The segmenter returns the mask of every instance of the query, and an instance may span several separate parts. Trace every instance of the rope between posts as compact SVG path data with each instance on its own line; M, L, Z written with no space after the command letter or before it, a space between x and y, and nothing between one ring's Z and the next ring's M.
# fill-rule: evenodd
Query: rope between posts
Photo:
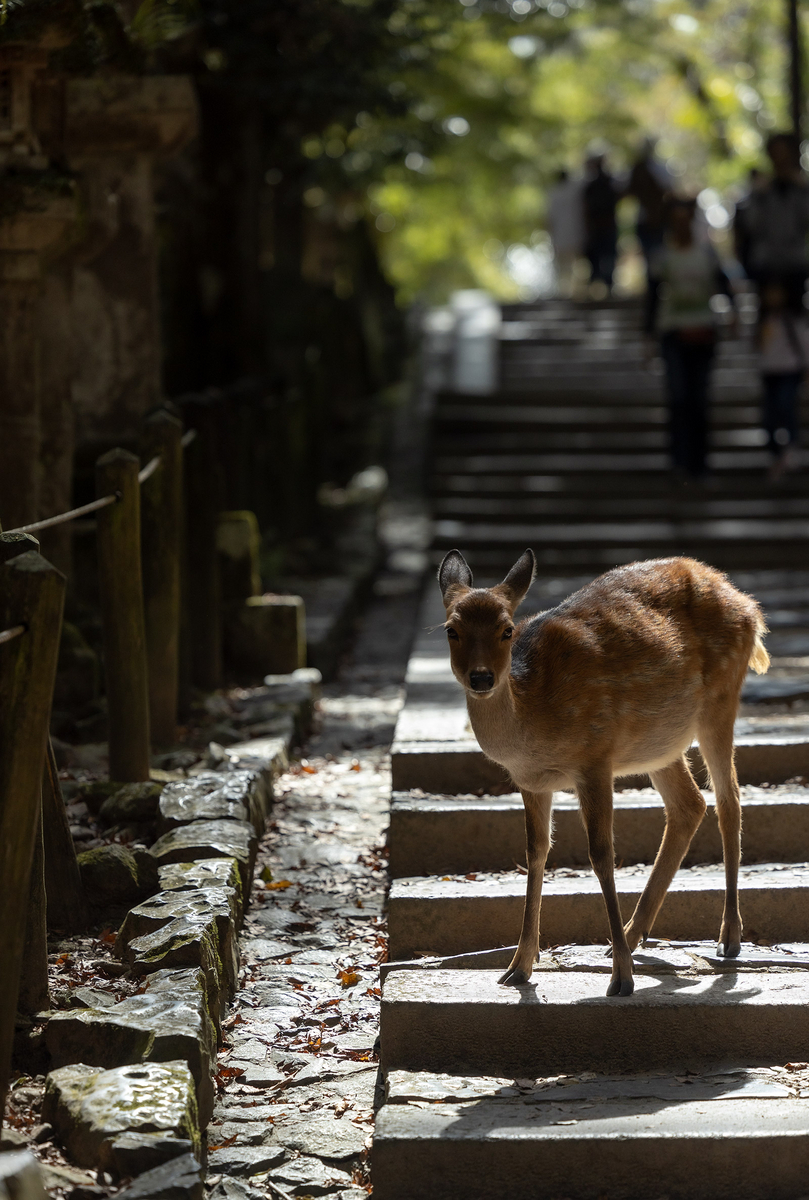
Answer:
M138 474L138 478L139 484L143 484L152 475L159 465L161 459L161 455L155 455L149 462Z
M5 532L12 534L33 532L62 524L82 516L92 513L119 501L122 493L116 492L59 515L13 529ZM139 484L142 484L151 477L159 465L161 456L156 454L141 470L138 475ZM181 445L184 450L196 437L197 430L191 429L186 432L181 439Z
M0 644L12 641L12 640L26 632L26 627L21 624L0 632Z
M6 532L11 534L32 532L64 523L116 503L121 497L121 492L116 493L106 496L62 514L26 525Z

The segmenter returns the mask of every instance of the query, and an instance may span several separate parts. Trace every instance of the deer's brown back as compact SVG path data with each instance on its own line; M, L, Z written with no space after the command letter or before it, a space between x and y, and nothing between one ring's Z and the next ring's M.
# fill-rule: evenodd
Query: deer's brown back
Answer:
M720 697L738 697L761 619L757 603L734 588L722 574L696 561L680 558L636 564L608 572L554 609L521 623L515 636L512 657L512 689L519 724L533 731L561 768L577 759L611 759L620 768L640 767L681 752L695 736L701 713Z

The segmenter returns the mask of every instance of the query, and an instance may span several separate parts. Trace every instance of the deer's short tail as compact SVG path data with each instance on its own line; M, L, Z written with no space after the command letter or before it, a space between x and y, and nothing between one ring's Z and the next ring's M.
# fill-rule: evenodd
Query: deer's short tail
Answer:
M758 674L762 674L766 673L770 664L770 657L763 643L763 636L768 631L760 612L757 617L756 626L755 639L751 656L749 662L749 666Z

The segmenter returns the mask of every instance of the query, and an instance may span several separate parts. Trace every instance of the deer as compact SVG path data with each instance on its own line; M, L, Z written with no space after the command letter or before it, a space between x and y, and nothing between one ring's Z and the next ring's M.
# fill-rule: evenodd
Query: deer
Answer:
M762 675L770 661L762 639L767 631L759 605L717 570L685 556L651 560L611 569L554 607L515 624L514 614L533 582L537 562L528 548L498 586L474 588L472 572L459 550L451 550L440 565L438 579L444 603L452 672L464 689L471 726L484 754L506 769L524 802L528 875L522 926L515 954L498 983L519 988L529 982L539 951L539 922L544 871L551 844L553 791L574 790L588 840L589 859L603 894L612 949L612 970L607 996L629 997L634 991L632 952L648 938L673 878L707 809L685 755L696 738L713 786L722 843L726 886L717 955L732 958L740 954L742 927L738 898L738 876L741 858L741 804L734 758L734 726L747 667ZM663 801L666 819L663 837L647 883L630 919L624 925L614 884L613 783L616 778L647 773Z

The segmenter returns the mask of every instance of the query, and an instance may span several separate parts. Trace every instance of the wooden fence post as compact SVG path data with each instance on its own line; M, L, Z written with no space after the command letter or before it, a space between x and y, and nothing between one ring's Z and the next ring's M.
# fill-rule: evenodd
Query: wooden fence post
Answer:
M44 866L45 896L50 895L53 902L47 913L48 927L70 933L82 931L87 927L87 913L85 896L58 775L58 771L50 738L44 763L42 786L42 825L44 848ZM39 542L33 534L0 533L0 564L28 550L39 551Z
M144 424L143 442L146 462L156 455L160 455L160 464L150 478L143 482L141 494L141 553L148 670L149 705L151 736L155 746L168 747L176 742L179 672L180 587L180 565L182 518L182 422L162 409L148 417Z
M64 577L36 551L27 551L0 566L0 630L24 623L26 633L0 646L0 964L0 1114L4 1107L8 1083L29 897L29 881L41 801L42 769L45 754L59 644L65 584Z
M186 518L185 522L186 568L184 584L191 679L193 684L204 689L213 689L221 685L222 668L220 579L216 535L219 512L222 506L221 474L217 451L215 411L210 400L184 405L187 425L197 430L197 435L186 451Z
M19 1012L29 1016L49 1008L47 941L47 903L45 881L42 801L40 801L29 880L29 899L27 908L24 947L20 976L17 1007Z
M116 492L120 501L100 510L98 516L98 564L109 731L109 772L111 780L126 782L148 781L150 765L149 716L146 647L140 550L140 510L139 459L133 454L118 447L101 456L96 465L96 485L98 498Z

